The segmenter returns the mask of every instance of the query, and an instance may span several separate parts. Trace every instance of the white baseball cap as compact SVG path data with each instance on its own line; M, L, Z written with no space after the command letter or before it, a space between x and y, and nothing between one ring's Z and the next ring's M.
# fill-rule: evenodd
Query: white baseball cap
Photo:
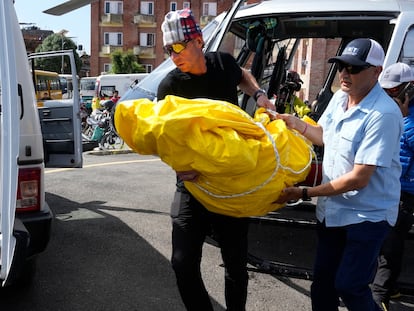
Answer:
M408 65L404 63L398 62L387 67L383 72L379 80L379 82L382 88L387 89L393 88L398 86L403 83L406 82L414 81L414 73L412 68Z

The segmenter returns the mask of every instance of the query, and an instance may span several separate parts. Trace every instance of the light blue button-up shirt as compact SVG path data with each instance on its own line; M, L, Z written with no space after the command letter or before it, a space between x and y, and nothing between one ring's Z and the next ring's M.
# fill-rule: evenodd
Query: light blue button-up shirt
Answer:
M323 184L339 177L352 170L355 164L375 165L376 168L367 186L359 190L354 190L338 195L318 198L316 213L318 219L321 223L324 219L327 227L341 226L368 221L376 222L386 220L390 225L394 225L397 217L400 194L400 180L401 168L399 156L400 147L399 143L403 127L402 116L400 110L392 98L387 95L377 83L364 99L356 106L347 110L348 95L340 90L335 93L325 111L318 122L323 127L324 156L323 165Z

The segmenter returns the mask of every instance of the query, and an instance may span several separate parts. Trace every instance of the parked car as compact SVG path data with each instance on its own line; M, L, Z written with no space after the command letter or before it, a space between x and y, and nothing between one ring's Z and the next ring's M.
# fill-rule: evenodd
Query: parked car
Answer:
M289 71L297 72L303 82L299 89L292 91L305 102L312 103L310 115L316 122L327 106L332 95L339 87L336 65L327 62L328 58L340 54L347 43L356 38L367 37L374 39L381 44L386 52L384 68L398 61L406 63L414 68L414 2L403 0L378 1L360 0L341 1L305 0L294 0L288 1L267 0L246 6L242 1L237 1L220 22L215 20L209 26L207 38L204 29L205 51L225 51L231 53L242 67L248 68L267 92L268 98L281 98L288 82ZM312 263L316 241L314 230L316 223L314 201L296 203L264 216L251 218L250 241L250 263L262 271L279 274L308 278L312 277ZM125 94L120 100L143 98L156 99L158 84L175 65L168 59L143 80ZM414 246L412 240L406 246L412 250L406 252L401 280L402 289L414 291ZM316 157L311 177L306 183L311 184L317 182L323 151L315 147ZM251 114L256 110L255 101L245 94L240 93L239 106ZM409 237L414 240L414 232Z

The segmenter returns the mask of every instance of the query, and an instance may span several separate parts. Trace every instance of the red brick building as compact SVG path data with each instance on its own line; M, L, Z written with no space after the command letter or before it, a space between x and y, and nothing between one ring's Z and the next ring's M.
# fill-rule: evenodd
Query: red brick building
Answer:
M233 2L232 0L225 0L208 2L199 0L187 1L180 0L176 1L156 0L124 0L122 1L102 0L91 3L91 44L90 75L95 76L110 71L111 63L110 55L114 51L118 49L125 51L132 50L137 57L139 63L146 67L148 73L163 61L166 56L163 51L161 27L165 15L168 11L181 9L185 7L190 7L202 27L216 16L230 7Z
M36 48L41 44L46 37L54 33L50 30L42 30L39 28L35 26L28 26L30 27L25 27L21 29L25 44L27 52L27 53L31 53L35 52Z
M137 57L139 63L145 66L149 73L167 57L163 50L161 27L165 15L168 11L181 9L189 6L202 27L220 13L229 9L234 1L224 0L208 2L197 0L193 1L149 0L99 0L91 4L91 41L90 76L95 76L110 71L111 61L110 54L118 48L124 51L131 50ZM335 55L338 45L337 40L313 39L302 40L291 69L299 73L304 82L298 96L303 100L314 101L326 77L329 66L326 61L331 55ZM257 2L255 0L249 2Z
M330 67L326 60L335 55L340 41L333 39L329 40L323 39L317 39L312 39L302 40L298 47L291 69L297 72L303 81L304 82L300 91L297 95L303 100L308 100L311 102L316 99L318 93L321 89Z

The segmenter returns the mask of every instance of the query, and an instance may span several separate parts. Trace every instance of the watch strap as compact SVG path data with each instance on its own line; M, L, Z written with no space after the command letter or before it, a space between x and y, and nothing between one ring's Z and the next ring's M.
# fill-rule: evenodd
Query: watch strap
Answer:
M310 201L311 199L308 195L308 189L306 188L302 188L302 200L305 201Z
M266 93L267 92L263 89L258 89L253 95L254 100L257 101L258 97L261 95L265 95Z

